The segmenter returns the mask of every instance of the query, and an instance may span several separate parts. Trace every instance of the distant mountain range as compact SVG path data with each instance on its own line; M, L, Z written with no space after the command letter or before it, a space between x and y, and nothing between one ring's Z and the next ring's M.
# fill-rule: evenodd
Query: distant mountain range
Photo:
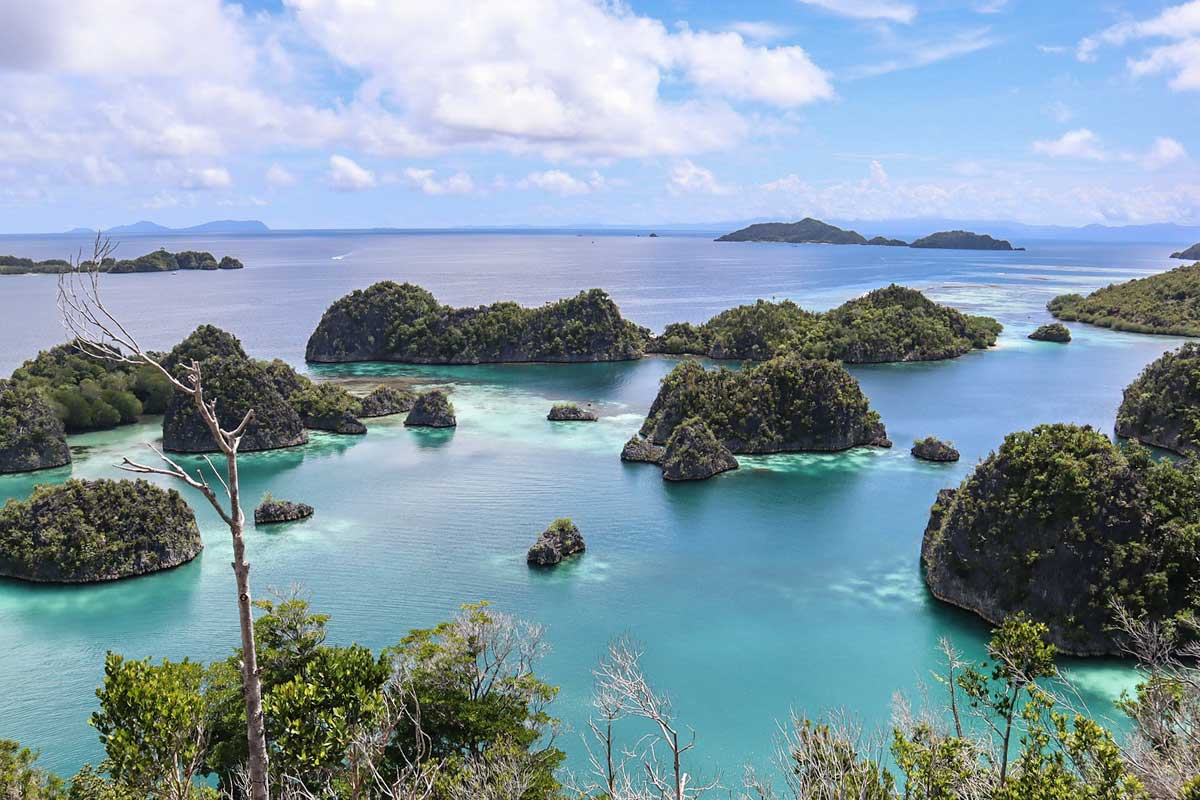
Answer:
M995 236L1016 240L1052 240L1086 242L1154 242L1188 244L1200 242L1200 226L1188 226L1171 223L1113 226L1095 224L1079 227L1048 225L1033 225L1003 220L974 220L935 218L930 217L892 220L863 220L843 219L827 220L830 224L858 231L868 238L879 237L912 240L932 230L985 230ZM594 231L642 233L653 230L661 234L668 232L722 233L771 220L757 218L700 223L671 223L652 225L626 225L580 224L565 226L461 226L441 228L422 228L420 232L485 232L540 233ZM171 228L147 220L104 230L109 235L155 235L162 236L208 234L215 235L281 233L258 220L218 220L188 227ZM381 228L345 229L363 233L404 233L416 229ZM95 229L75 228L69 234L94 235Z
M253 234L270 232L270 228L259 220L222 220L212 221L193 226L181 228L171 228L149 221L144 220L131 224L118 226L102 231L109 235L179 235L202 234ZM95 235L96 230L87 228L75 228L67 233Z

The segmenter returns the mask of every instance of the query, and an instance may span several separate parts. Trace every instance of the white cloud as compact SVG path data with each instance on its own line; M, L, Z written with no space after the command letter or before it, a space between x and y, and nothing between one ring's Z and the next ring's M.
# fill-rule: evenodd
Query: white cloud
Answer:
M791 31L786 27L773 22L748 20L735 22L729 25L729 29L741 35L751 41L762 43L777 41L790 35Z
M473 192L475 188L473 180L468 174L460 171L443 180L437 178L433 169L406 168L403 174L408 182L428 195L458 194L467 194Z
M879 19L902 23L910 23L916 18L917 10L913 4L896 0L798 0L804 4L816 6L836 14L853 18L866 19Z
M1144 157L1143 162L1147 169L1158 169L1177 162L1188 157L1185 147L1175 139L1167 137L1159 137Z
M125 174L120 168L106 157L89 153L80 160L80 167L85 180L95 186L103 186L121 182L125 180Z
M709 169L700 166L687 159L681 159L671 168L669 188L672 192L699 192L713 194L726 194L731 190L718 181Z
M223 189L231 187L233 182L230 174L225 168L212 167L206 168L189 170L181 183L181 188L192 191Z
M329 158L330 170L328 176L331 186L338 191L359 191L371 188L376 185L375 175L370 171L362 167L350 158L336 154Z
M585 194L591 191L591 185L562 170L550 170L531 173L518 183L519 188L537 188L563 196Z
M1032 146L1034 152L1056 158L1071 158L1091 160L1105 160L1108 156L1100 145L1099 137L1091 130L1082 128L1067 132L1057 139L1035 141Z
M983 27L964 31L936 40L904 44L904 52L901 56L875 64L865 65L850 70L849 76L853 78L871 77L907 69L921 67L970 54L994 46L999 40L991 34L991 28Z
M697 152L733 144L749 132L745 119L730 104L751 100L787 109L833 96L830 78L797 46L767 48L750 44L737 33L710 33L684 28L672 33L658 20L633 14L625 5L578 0L465 0L459 3L346 3L335 0L286 0L304 30L341 64L367 77L357 102L375 108L384 131L378 135L378 149L403 152L419 141L439 146L483 146L557 157L613 157ZM682 90L665 97L659 91L668 80ZM398 116L382 111L383 107L403 109Z
M297 178L290 171L278 164L271 164L265 173L265 177L268 183L274 186L291 186L297 184Z
M1168 85L1175 90L1200 90L1200 0L1193 0L1182 4L1168 7L1155 16L1144 20L1122 22L1079 41L1075 56L1084 63L1098 60L1100 49L1105 46L1119 47L1134 41L1153 39L1172 40L1167 44L1152 45L1140 57L1127 59L1127 68L1136 77L1166 73L1172 74Z
M1061 54L1069 52L1070 48L1064 45L1051 45L1039 44L1037 47L1038 51L1044 54Z
M870 180L879 185L887 185L889 182L889 176L881 163L877 160L872 160L869 167L870 173Z
M1113 161L1137 163L1149 170L1156 170L1185 159L1188 155L1185 147L1178 141L1169 137L1157 137L1149 149L1143 153L1109 149L1103 146L1100 137L1088 129L1077 129L1066 133L1057 139L1035 141L1032 146L1034 152L1051 157L1101 161Z

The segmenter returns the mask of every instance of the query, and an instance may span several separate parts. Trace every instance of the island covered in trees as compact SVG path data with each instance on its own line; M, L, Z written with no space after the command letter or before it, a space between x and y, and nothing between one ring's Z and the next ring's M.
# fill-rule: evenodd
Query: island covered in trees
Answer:
M661 382L660 389L638 434L653 445L667 447L676 428L687 420L701 421L732 454L754 454L805 451L832 452L866 445L891 446L878 414L872 410L857 381L841 366L831 361L782 356L737 371L723 368L707 370L695 360L683 360Z
M206 271L243 269L244 265L238 258L226 255L218 260L212 253L203 251L184 251L172 253L163 248L133 259L102 258L99 262L86 261L79 264L77 268L111 274L166 272L181 270L202 270ZM0 275L37 274L60 274L68 272L75 268L71 261L60 259L52 259L41 261L3 254L0 258Z
M701 325L675 323L667 326L662 335L652 338L646 350L653 353L702 355L718 359L762 360L787 352L811 358L826 358L851 363L909 362L955 358L975 349L985 349L994 345L1003 326L991 317L966 315L952 308L934 303L916 290L894 285L867 293L824 313L809 312L787 300L776 303L763 300L724 311Z
M0 576L34 582L75 583L107 581L147 574L183 564L198 555L203 546L193 512L177 491L163 489L145 480L71 480L61 484L38 486L26 501L10 500L0 511Z
M1 382L0 412L0 472L21 471L69 463L69 452L62 434L76 434L139 422L147 415L164 415L164 442L167 449L182 452L210 452L215 444L188 400L174 392L167 378L153 366L100 359L84 353L72 342L43 351L14 371L10 379ZM247 451L292 446L308 441L303 429L362 435L367 430L360 418L389 416L410 411L416 398L411 390L385 385L376 386L365 396L357 397L335 382L314 382L281 360L251 360L235 335L211 325L201 325L169 352L156 354L165 368L178 376L193 359L202 365L211 399L217 399L228 416L253 407L257 415L242 447Z
M1098 289L1085 297L1075 293L1056 296L1046 305L1051 314L1061 320L1078 321L1122 331L1183 336L1200 336L1200 262L1143 278Z
M771 242L797 244L827 244L889 246L934 249L1001 250L1009 251L1014 250L1010 242L986 235L960 230L938 232L918 239L910 244L902 240L878 236L868 239L857 231L844 229L810 217L794 222L779 222L757 223L719 237L714 241L723 242Z
M1175 252L1171 254L1171 258L1195 261L1200 260L1200 242L1189 247L1184 250Z
M598 288L532 309L508 301L474 308L455 308L438 303L432 294L419 286L384 281L342 297L326 311L307 343L306 360L313 362L385 361L432 364L464 364L514 362L584 362L633 360L641 357L649 331L623 319L617 306L606 293Z
M1155 461L1146 449L1136 445L1124 450L1090 427L1054 423L1011 435L956 489L943 489L933 506L922 546L922 562L927 585L936 598L974 612L994 624L1019 611L1048 626L1050 640L1064 652L1077 655L1119 655L1123 652L1117 617L1118 608L1137 618L1187 627L1200 611L1193 584L1200 543L1194 533L1200 523L1200 462Z
M1118 409L1115 429L1118 435L1182 454L1200 453L1200 344L1189 342L1179 349L1165 354L1147 366L1124 391L1123 401Z
M62 466L70 463L71 458L62 423L50 402L39 392L8 379L0 379L0 474L31 471Z

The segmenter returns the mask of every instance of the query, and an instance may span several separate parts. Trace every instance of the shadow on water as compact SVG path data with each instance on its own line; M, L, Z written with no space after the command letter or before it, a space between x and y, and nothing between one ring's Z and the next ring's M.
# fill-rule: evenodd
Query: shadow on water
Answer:
M455 436L456 427L438 428L418 426L406 428L416 446L421 449L434 450L447 446Z
M170 620L185 619L196 600L194 592L200 586L206 552L211 548L206 547L193 560L174 568L146 575L105 582L82 584L43 584L0 578L0 611L5 619L19 626L28 626L34 632L47 626L79 636L88 636L100 631L115 617L136 614L148 624L170 624Z

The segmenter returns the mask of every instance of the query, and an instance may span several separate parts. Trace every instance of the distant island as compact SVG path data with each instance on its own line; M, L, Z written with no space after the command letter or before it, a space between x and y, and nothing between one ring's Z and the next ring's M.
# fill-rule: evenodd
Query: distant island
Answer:
M254 234L270 232L270 228L259 220L216 220L188 227L176 228L167 227L147 220L143 220L132 224L116 226L99 232L109 235L173 235L196 234ZM84 227L77 227L67 232L73 235L95 235L97 230Z
M913 248L932 249L952 249L975 250L1010 251L1014 249L1009 241L996 239L988 235L959 230L935 233L912 242L909 246ZM1015 248L1021 251L1025 248Z
M1067 321L1077 321L1128 332L1189 336L1200 336L1200 262L1148 277L1110 285L1085 296L1073 293L1058 296L1049 301L1047 308L1054 317Z
M81 269L95 269L101 273L118 274L169 272L180 270L201 270L205 271L242 269L244 265L239 259L227 255L218 260L212 253L204 251L184 251L173 253L161 249L133 259L104 258L98 266L89 261L79 264ZM61 259L52 259L40 261L9 255L0 255L0 275L41 274L59 274L71 271L73 267L71 262Z
M717 238L717 242L773 242L797 244L813 243L820 244L859 245L910 247L928 249L1008 250L1014 250L1010 242L988 236L960 230L938 232L917 240L910 244L902 240L878 236L868 239L856 231L843 229L810 217L797 222L787 223L779 222L757 223Z
M869 241L856 231L843 229L812 218L806 218L800 221L792 223L773 222L753 224L740 230L719 237L716 241L738 241L797 243L810 243L866 245Z
M1190 260L1195 261L1200 260L1200 243L1197 243L1184 250L1175 252L1171 254L1170 258Z

